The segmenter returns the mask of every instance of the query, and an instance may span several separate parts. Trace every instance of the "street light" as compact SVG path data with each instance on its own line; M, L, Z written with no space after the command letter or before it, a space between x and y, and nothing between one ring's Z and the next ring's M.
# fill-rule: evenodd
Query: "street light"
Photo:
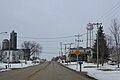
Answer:
M7 34L7 32L0 32L0 34Z
M9 50L8 61L8 69L10 66L9 62L10 64L10 45L11 47L10 42L10 38L9 40Z

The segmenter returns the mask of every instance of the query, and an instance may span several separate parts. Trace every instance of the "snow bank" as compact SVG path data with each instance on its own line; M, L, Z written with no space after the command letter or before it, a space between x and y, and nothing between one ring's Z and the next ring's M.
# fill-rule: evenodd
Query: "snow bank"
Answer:
M96 64L90 63L85 63L85 61L82 65L82 71L88 72L88 75L94 77L99 80L120 80L120 69L117 68L117 65L110 65L106 64L103 66L98 67L100 68L96 68ZM73 63L67 63L69 64L64 63L63 65L64 65L68 67L77 71L80 71L80 66L76 64L78 63L74 62L71 62Z
M28 61L25 63L11 63L10 62L9 67L8 69L8 64L6 63L0 63L0 72L3 71L12 70L10 69L18 68L22 68L31 66L38 65L38 63L34 64L34 63L31 62L33 61ZM6 68L7 66L7 70Z

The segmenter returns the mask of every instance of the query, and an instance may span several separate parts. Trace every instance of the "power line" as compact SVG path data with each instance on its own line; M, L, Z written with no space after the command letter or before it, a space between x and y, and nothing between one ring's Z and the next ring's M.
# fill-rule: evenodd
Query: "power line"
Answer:
M32 39L47 39L45 40L50 39L58 39L71 38L75 36L72 36L60 37L48 38L38 38L30 37L18 36L19 38Z
M108 18L111 14L112 16L112 12L113 13L118 9L120 8L120 2L119 2L116 4L111 8L100 18L98 19L101 21L107 20L105 19Z
M114 14L107 18L103 20L103 22L108 21L108 19L112 18L113 17L117 14L118 14L119 11L120 13L120 10L118 10L118 11L114 13Z
M48 43L46 44L51 43L58 43L60 41L38 41L42 43ZM26 41L24 40L18 39L20 40L17 41Z
M35 37L37 38L33 37L28 37L22 36L18 36L18 38L31 39L44 40L51 40L55 39L53 40L57 39L55 40L60 39L73 38L76 36L71 36L59 37L47 38L41 38ZM42 42L58 42L56 41L39 41ZM87 34L88 33L83 33L85 34L80 34L80 36L83 36Z
M41 53L50 54L58 54L60 53L50 52L43 52Z

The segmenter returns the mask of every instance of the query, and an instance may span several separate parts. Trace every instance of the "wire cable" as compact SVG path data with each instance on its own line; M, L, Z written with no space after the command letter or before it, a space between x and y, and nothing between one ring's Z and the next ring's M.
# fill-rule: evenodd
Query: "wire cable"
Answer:
M20 38L33 39L58 39L71 38L75 36L72 36L60 37L48 38L38 38L30 37L18 36Z
M120 10L118 10L118 11L114 13L114 14L107 18L102 21L105 22L109 20L111 18L112 18L120 12ZM119 5L119 7L120 7L120 6Z
M120 8L120 1L116 4L106 12L105 13L100 19L99 17L99 21L103 22L103 21L107 20L109 17L110 15L115 14L113 13L117 11L118 12L117 10ZM107 18L107 19L106 19L106 18Z
M42 53L49 54L59 54L59 51L58 53L52 52L41 52L42 55Z

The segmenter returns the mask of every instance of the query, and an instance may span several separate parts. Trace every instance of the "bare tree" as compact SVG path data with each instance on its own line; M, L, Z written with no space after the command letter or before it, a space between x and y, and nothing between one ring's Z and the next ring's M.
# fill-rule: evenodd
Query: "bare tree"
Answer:
M112 36L108 35L105 35L105 40L106 38L108 48L112 48L114 46Z
M116 19L114 19L113 18L112 23L110 30L114 39L115 43L115 45L117 57L118 69L119 67L119 50L118 52L119 48L120 40L119 42L120 30L120 23L119 25Z
M39 55L41 52L42 48L39 43L37 43L34 41L24 41L21 45L22 48L26 49L30 49L30 56L37 54L35 55ZM35 57L36 56L34 56L34 57Z

